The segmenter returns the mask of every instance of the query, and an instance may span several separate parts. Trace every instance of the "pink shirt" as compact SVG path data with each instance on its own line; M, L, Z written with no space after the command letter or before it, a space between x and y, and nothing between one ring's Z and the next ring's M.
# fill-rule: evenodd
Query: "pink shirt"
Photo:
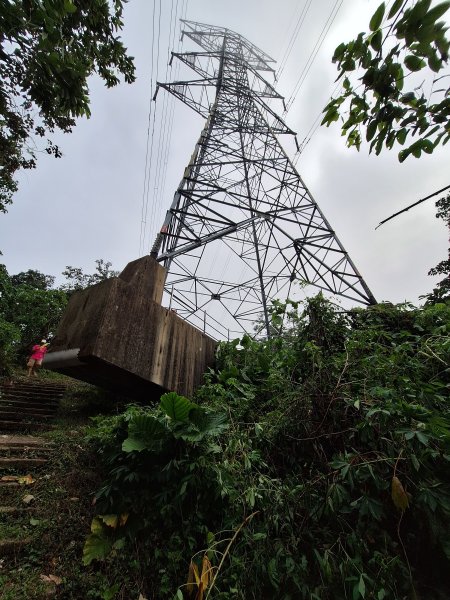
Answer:
M45 357L44 356L47 351L47 346L34 345L32 349L31 359L36 360L41 360Z

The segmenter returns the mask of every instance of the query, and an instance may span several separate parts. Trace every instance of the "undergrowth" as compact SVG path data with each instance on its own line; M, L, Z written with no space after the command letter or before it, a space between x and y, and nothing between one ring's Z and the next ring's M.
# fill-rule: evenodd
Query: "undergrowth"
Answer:
M130 560L125 570L122 565L122 557L108 560L101 569L83 566L81 560L83 545L95 508L92 504L94 493L101 483L98 458L86 443L86 431L90 424L89 415L98 413L111 414L123 409L123 399L111 396L98 389L43 370L39 375L40 381L57 380L66 384L68 389L60 405L54 430L37 434L49 445L48 463L39 470L18 473L29 478L28 485L23 484L19 488L3 489L0 504L23 509L16 515L0 514L0 539L28 539L28 543L20 554L0 555L0 600L44 600L50 597L72 600L96 599L105 600L135 598L134 590L139 588L142 577L138 560ZM19 381L25 373L17 369L13 377ZM28 505L23 501L26 496L33 496ZM57 585L47 578L56 577ZM28 456L35 457L34 453L28 452Z
M122 415L97 419L88 440L102 461L108 475L95 496L95 516L84 549L84 564L102 571L117 560L138 561L142 575L139 591L150 599L257 599L304 600L448 598L450 547L448 534L450 511L450 413L449 408L450 306L443 303L419 309L406 305L384 305L341 313L319 295L302 305L273 303L272 327L280 332L270 340L256 341L248 336L219 346L217 367L206 375L206 382L198 391L194 402L169 393L156 408L129 407Z

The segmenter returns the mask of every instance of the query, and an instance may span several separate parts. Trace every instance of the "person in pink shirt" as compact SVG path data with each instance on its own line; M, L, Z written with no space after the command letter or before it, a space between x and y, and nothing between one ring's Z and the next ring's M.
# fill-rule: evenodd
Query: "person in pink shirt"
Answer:
M48 348L48 343L44 338L39 345L38 343L32 347L32 352L30 357L27 363L28 371L28 378L32 375L37 376L36 369L41 367L43 359Z

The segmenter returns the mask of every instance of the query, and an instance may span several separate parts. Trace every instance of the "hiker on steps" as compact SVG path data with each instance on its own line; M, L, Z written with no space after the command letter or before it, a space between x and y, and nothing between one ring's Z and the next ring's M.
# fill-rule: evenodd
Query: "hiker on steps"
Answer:
M28 371L28 377L34 376L37 377L36 369L40 368L42 364L45 353L47 352L49 343L44 339L38 344L34 345L32 349L32 353L27 363Z

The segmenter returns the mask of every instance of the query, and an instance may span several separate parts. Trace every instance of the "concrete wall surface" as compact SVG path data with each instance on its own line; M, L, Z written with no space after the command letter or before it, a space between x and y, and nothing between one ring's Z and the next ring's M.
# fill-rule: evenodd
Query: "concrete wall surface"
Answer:
M135 397L159 396L162 392L170 390L189 397L202 382L202 375L214 362L216 342L179 317L175 312L161 306L166 272L152 257L147 256L128 264L120 275L73 294L44 362L44 367L56 370L76 378ZM64 366L64 351L78 349L79 365L73 365L73 351L70 364ZM59 359L52 368L52 356Z

